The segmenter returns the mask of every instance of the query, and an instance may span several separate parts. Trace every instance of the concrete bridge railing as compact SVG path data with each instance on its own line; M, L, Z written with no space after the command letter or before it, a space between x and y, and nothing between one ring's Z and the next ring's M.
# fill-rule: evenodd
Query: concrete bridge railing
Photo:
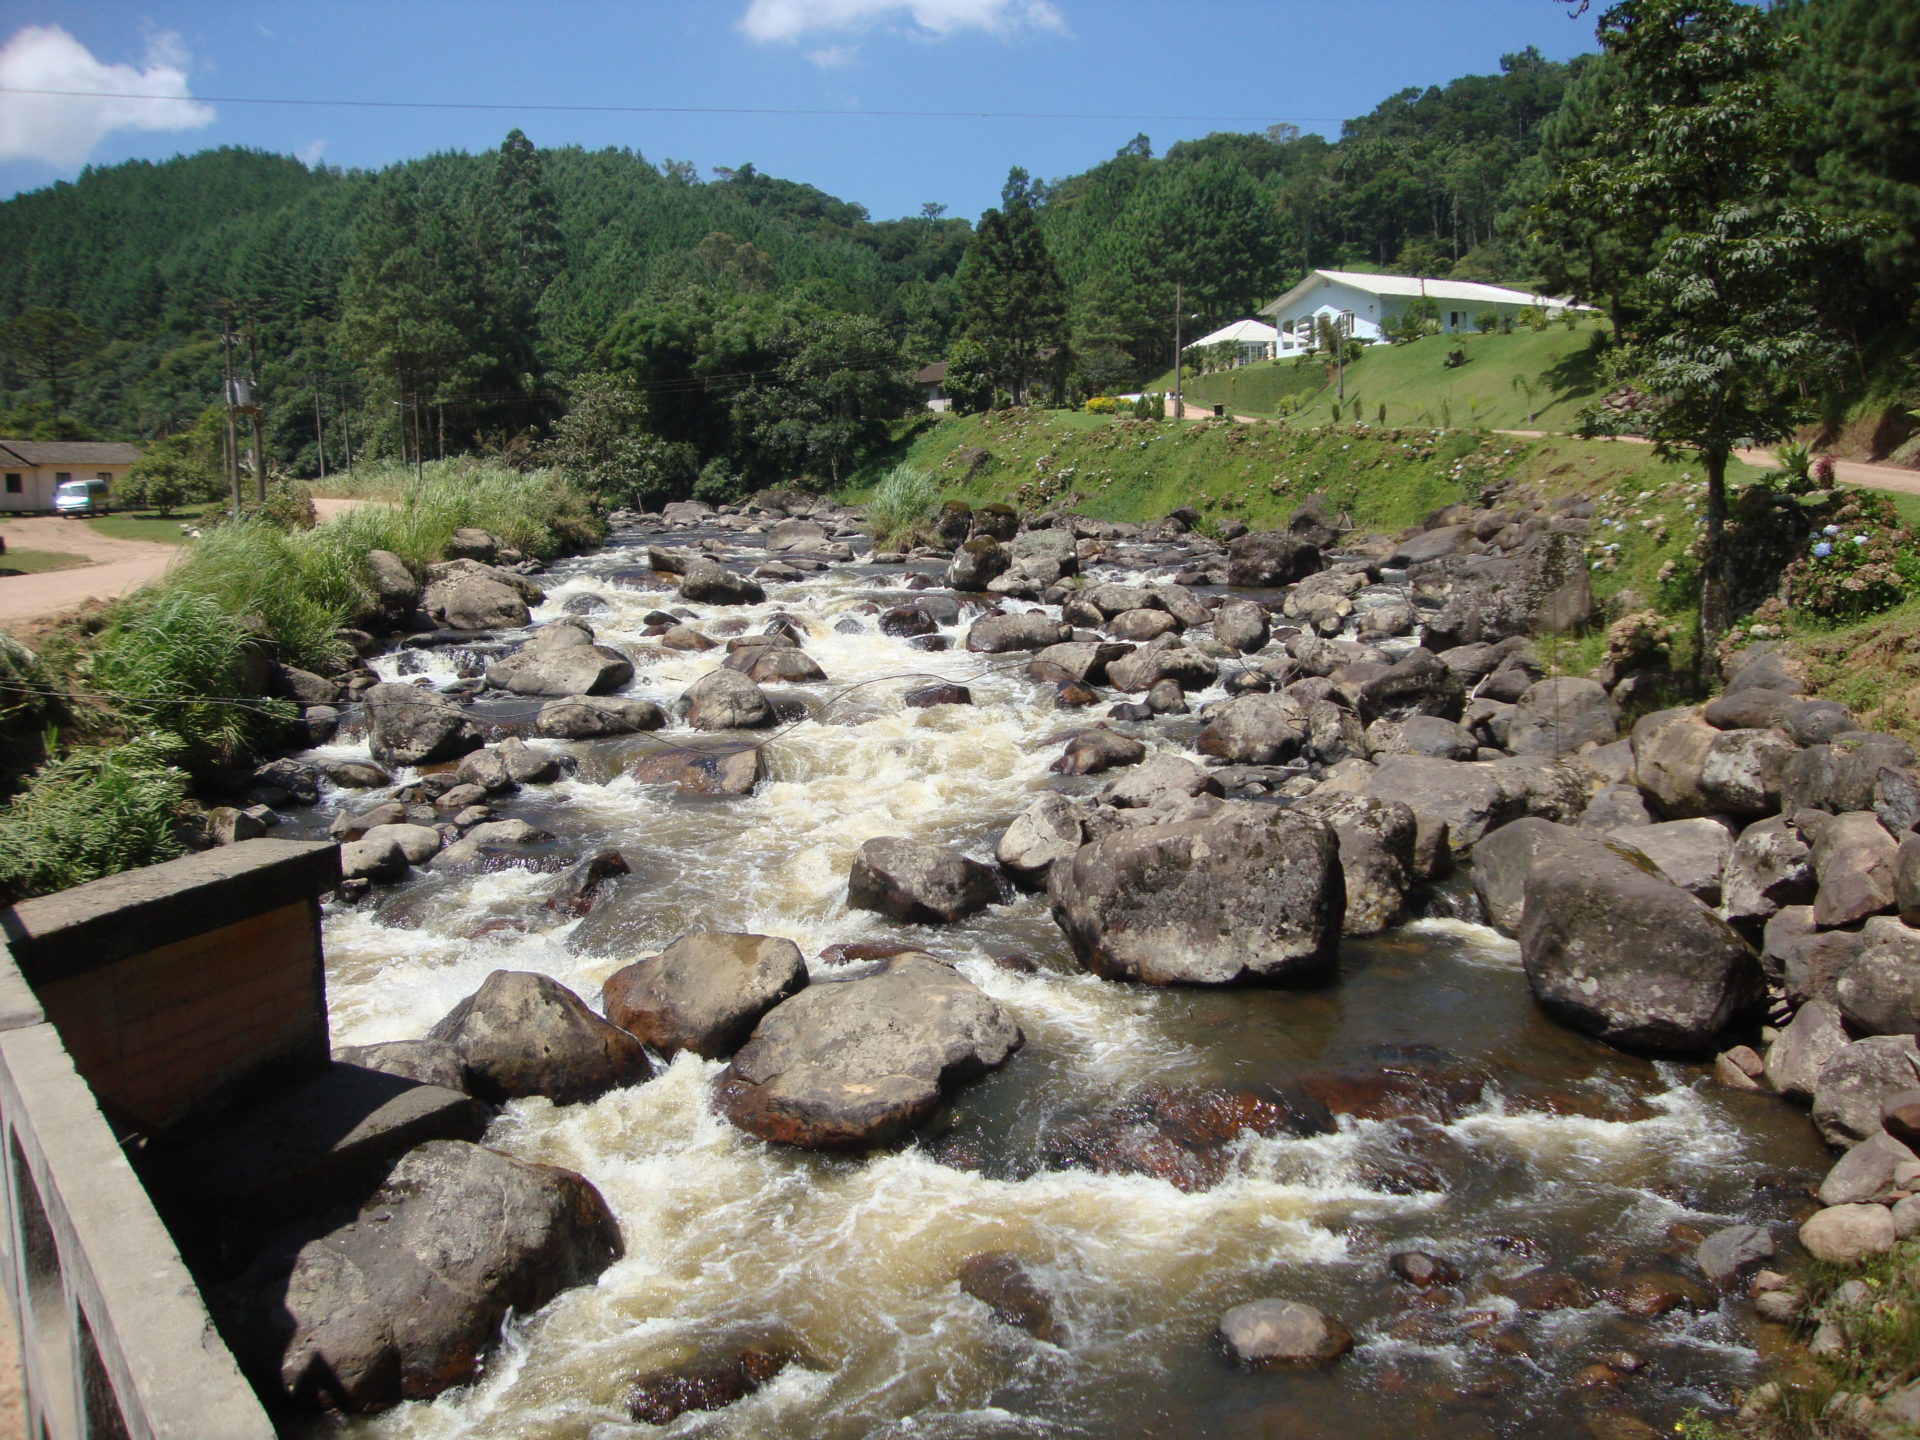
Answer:
M92 883L0 912L0 1283L17 1321L30 1437L45 1440L271 1440L275 1429L215 1328L197 1286L128 1158L126 1149L187 1120L216 1112L283 1078L327 1064L328 1049L317 898L338 883L338 850L333 845L257 840Z

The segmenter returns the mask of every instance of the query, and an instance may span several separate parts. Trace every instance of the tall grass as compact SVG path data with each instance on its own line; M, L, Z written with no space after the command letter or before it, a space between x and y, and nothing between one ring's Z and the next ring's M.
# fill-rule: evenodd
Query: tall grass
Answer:
M0 813L0 902L62 890L125 869L175 858L184 851L172 822L186 795L187 776L169 763L169 739L145 737L113 748L81 751L41 767L24 792Z
M868 527L877 544L883 546L907 543L913 539L930 518L941 494L940 483L930 472L905 464L897 465L878 482L867 508Z
M309 531L286 531L259 520L240 520L208 532L166 573L157 593L196 595L212 602L222 615L248 629L258 628L275 642L279 658L292 665L323 671L336 668L351 652L336 632L371 606L371 591L358 572L361 563L323 534L328 526ZM135 605L153 603L136 596Z
M356 497L384 502L347 512L315 531L316 538L331 531L335 540L362 553L373 548L388 549L415 567L439 560L454 530L467 527L483 528L524 553L546 560L570 547L599 543L606 533L587 496L553 470L516 471L494 462L464 457L429 463L418 480L412 467L394 465L358 467L339 488Z

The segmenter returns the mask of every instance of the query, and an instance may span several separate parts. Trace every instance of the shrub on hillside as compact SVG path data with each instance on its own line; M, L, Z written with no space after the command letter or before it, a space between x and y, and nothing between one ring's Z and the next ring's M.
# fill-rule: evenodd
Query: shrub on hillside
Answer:
M1087 400L1082 408L1089 414L1109 415L1117 413L1121 406L1121 402L1110 396L1098 395Z
M113 873L178 857L184 850L174 825L186 793L187 775L172 764L168 737L148 736L111 749L81 751L42 766L19 797L0 811L0 901L8 902L61 890Z
M1893 607L1920 585L1920 541L1900 523L1888 500L1854 491L1813 539L1804 554L1787 568L1785 580L1789 603L1809 617L1825 620L1852 620Z

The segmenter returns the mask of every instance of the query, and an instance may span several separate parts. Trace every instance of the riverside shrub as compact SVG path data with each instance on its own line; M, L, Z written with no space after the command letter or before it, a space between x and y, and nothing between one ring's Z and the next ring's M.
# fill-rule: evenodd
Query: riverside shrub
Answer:
M172 737L148 736L118 747L77 752L44 765L12 803L0 809L0 900L7 903L60 890L127 869L172 859L185 852L174 825L187 790L187 775L171 763Z
M1785 578L1789 603L1808 617L1829 621L1855 619L1891 608L1920 586L1920 541L1900 523L1888 500L1855 492L1847 497L1830 521L1815 533L1803 554L1788 567Z

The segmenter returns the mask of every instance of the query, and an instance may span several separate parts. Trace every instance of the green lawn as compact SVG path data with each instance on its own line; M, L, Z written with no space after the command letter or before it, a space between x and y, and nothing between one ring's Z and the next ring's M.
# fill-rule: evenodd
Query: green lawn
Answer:
M1558 323L1538 332L1522 329L1509 334L1437 335L1403 345L1369 347L1346 369L1343 419L1380 423L1380 407L1385 405L1385 425L1571 431L1579 411L1599 398L1606 388L1598 354L1590 348L1595 326L1584 322L1572 330ZM1299 405L1291 418L1305 425L1329 423L1336 392L1330 368L1323 358L1277 360L1186 380L1184 390L1190 404L1226 403L1230 413L1270 416ZM1468 362L1454 368L1443 364L1450 350L1464 348ZM1171 389L1170 371L1148 388Z
M164 519L151 512L123 512L89 519L85 522L98 534L118 539L140 540L177 544L185 539L180 527L184 524L197 525L206 512L220 508L209 504L195 504L181 507Z
M10 549L0 555L0 576L35 574L78 567L91 563L83 557L63 552L22 549Z

